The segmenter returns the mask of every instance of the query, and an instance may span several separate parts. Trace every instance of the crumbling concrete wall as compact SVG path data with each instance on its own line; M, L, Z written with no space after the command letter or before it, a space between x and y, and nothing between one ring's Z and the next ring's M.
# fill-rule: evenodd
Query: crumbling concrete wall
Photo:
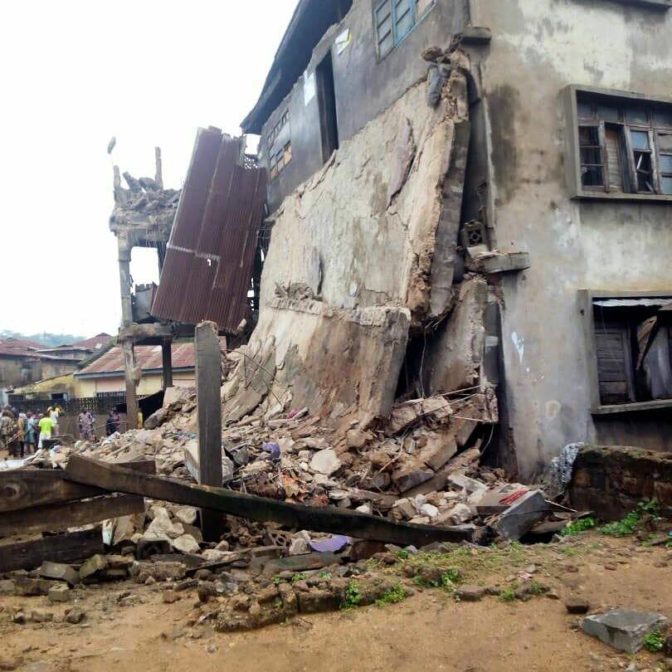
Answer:
M287 197L275 214L272 238L262 277L260 317L244 356L224 392L225 418L236 419L250 412L270 393L267 406L286 403L334 418L353 413L370 418L390 415L411 328L432 317L432 292L437 285L436 305L444 313L452 302L452 267L456 252L461 198L469 139L467 89L464 75L453 69L436 108L428 105L425 81L410 87L394 104L343 145L318 173ZM438 245L442 264L434 263Z
M429 394L472 388L478 385L481 378L481 369L485 347L485 313L488 302L488 285L483 277L475 276L466 280L461 284L456 306L445 324L429 347L428 360L431 364L429 371Z
M344 145L318 173L286 198L276 215L271 246L262 277L261 305L269 305L279 288L302 283L329 305L347 309L386 305L406 306L417 317L428 313L431 290L431 270L437 230L443 207L442 187L451 164L456 123L468 118L464 80L456 74L449 90L436 110L427 105L425 83L415 85L393 105Z
M406 308L372 307L348 311L333 308L322 302L306 299L276 298L263 309L247 353L251 357L241 360L238 372L246 382L240 383L241 377L225 393L225 419L232 420L251 411L248 405L258 403L268 394L272 395L268 405L285 404L289 392L292 408L308 407L312 412L335 418L351 413L363 414L369 417L386 417L392 409L397 380L406 349L410 317Z

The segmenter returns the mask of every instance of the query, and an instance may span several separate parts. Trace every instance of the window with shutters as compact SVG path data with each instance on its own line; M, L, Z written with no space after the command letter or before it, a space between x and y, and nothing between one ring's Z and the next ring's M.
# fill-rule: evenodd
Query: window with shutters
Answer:
M672 294L659 296L591 296L589 305L592 321L592 339L595 362L597 406L605 409L621 406L630 409L638 405L655 406L672 400Z
M383 0L374 7L374 26L379 57L383 58L409 34L414 27L427 13L435 4L435 0Z
M672 196L672 104L639 101L635 98L624 98L617 95L576 91L576 103L579 181L580 191L589 194L635 194L645 196Z

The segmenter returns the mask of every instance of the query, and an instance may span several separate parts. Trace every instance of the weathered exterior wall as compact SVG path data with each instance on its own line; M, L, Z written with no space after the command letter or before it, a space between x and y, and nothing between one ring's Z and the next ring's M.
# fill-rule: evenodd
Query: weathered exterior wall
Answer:
M76 371L78 361L54 361L13 357L1 357L0 362L0 387L7 388L25 385L46 378L50 378ZM30 373L27 377L23 374L24 369Z
M614 1L534 0L474 0L473 23L491 27L494 40L482 54L483 87L490 124L493 217L499 249L530 251L532 267L520 275L507 276L502 282L504 363L509 427L502 432L515 442L520 470L528 476L541 468L568 443L577 441L626 443L659 449L669 447L670 413L635 413L615 418L593 418L590 410L589 365L578 298L579 289L631 291L647 290L672 291L672 233L670 204L571 200L563 166L567 128L560 92L571 83L666 97L672 89L672 13Z
M437 0L434 6L416 25L410 34L394 49L382 59L378 57L373 15L377 0L355 0L350 11L340 24L331 28L314 50L313 57L304 74L284 101L264 125L260 147L262 158L267 163L267 140L269 132L276 124L284 112L289 108L289 122L277 140L276 146L291 140L293 160L269 185L269 204L272 212L285 197L320 168L323 162L319 116L318 97L314 92L315 80L315 69L328 53L332 53L339 138L341 142L348 140L395 101L411 86L426 75L427 65L420 56L423 49L434 44L447 47L452 35L461 31L468 21L468 0ZM350 42L340 54L334 45L336 38L346 30L350 30Z
M98 378L76 378L77 382L76 397L81 398L95 397L99 393L125 392L125 381L123 371L117 376ZM160 391L162 387L162 375L159 373L143 374L137 388L138 396L148 396ZM173 372L173 385L177 387L195 387L195 374L191 372Z

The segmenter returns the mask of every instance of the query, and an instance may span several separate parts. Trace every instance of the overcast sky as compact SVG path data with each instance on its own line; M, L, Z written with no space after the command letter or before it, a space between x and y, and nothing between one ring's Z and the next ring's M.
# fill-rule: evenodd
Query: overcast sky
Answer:
M154 175L154 146L162 146L165 186L179 189L185 176L197 127L214 125L232 134L239 134L239 124L256 101L275 52L298 0L113 0L20 0L0 2L0 61L2 65L0 116L0 186L2 197L0 244L3 295L0 328L26 332L67 332L88 336L103 331L116 334L120 319L119 288L115 238L107 227L112 205L112 160L135 176ZM133 259L132 272L137 283L155 280L155 251L143 250ZM105 151L112 135L118 140L111 158Z

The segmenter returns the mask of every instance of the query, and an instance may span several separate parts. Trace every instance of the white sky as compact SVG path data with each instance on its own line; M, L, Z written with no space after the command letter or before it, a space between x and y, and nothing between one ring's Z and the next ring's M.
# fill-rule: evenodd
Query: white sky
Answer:
M26 332L65 332L89 336L102 331L116 333L120 319L119 289L115 238L107 226L112 207L112 160L135 176L154 176L154 146L162 146L164 185L179 189L185 176L197 127L215 125L232 134L239 134L239 124L256 101L274 54L298 0L18 0L0 2L0 62L2 66L0 114L0 265L3 291L0 328ZM154 251L134 251L132 272L137 283L156 280ZM111 136L118 138L111 158L105 151ZM154 255L140 261L143 252Z

